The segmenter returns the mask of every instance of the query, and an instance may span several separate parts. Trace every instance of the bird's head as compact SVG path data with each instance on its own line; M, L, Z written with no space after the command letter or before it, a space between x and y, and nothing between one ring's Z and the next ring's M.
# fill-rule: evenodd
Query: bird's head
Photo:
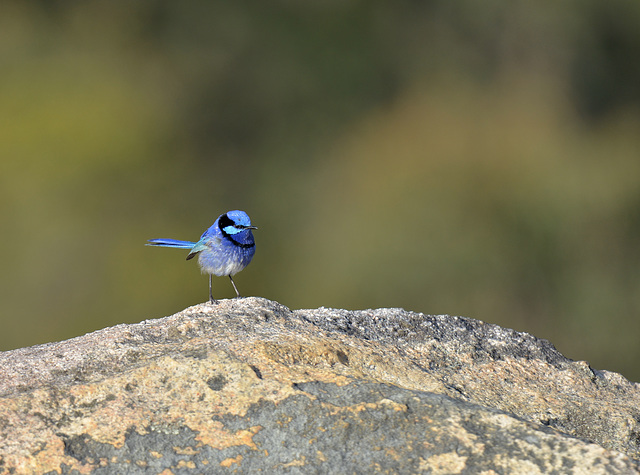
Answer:
M222 215L218 218L220 230L229 235L234 235L245 232L251 234L251 229L257 229L257 227L251 225L250 217L243 211L235 210L234 211L230 211Z

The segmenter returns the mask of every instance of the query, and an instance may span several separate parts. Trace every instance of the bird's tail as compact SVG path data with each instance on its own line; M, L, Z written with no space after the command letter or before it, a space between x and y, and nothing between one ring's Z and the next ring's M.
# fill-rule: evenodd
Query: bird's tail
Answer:
M184 241L172 239L150 239L146 245L151 246L156 246L176 248L187 249L191 249L197 243L189 241Z

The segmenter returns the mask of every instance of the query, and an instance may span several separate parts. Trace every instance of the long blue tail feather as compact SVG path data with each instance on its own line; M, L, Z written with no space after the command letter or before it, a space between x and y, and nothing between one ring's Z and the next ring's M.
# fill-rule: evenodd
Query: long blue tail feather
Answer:
M196 244L195 242L178 240L172 239L150 239L146 245L151 246L169 247L173 248L190 249Z

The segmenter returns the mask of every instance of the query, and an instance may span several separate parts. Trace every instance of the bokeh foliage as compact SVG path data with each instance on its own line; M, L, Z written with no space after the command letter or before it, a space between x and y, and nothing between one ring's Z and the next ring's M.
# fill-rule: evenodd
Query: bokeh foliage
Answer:
M152 249L142 245L147 238L170 237L195 240L221 211L245 209L258 227L255 262L235 279L242 293L269 297L293 308L324 306L355 308L398 306L427 313L448 313L482 319L550 339L564 354L640 381L640 251L640 4L632 0L547 2L402 1L254 2L3 2L0 8L0 213L4 240L0 287L1 349L67 338L105 326L166 315L206 299L206 280L181 251ZM225 279L215 279L215 294L230 298L234 291Z

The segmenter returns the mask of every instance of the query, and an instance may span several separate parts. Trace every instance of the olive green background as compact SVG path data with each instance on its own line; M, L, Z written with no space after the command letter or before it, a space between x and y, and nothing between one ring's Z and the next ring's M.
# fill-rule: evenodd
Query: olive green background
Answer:
M462 315L529 332L552 341L565 355L640 381L640 4L636 0L543 2L447 1L252 1L172 2L168 1L4 2L0 5L0 263L0 350L63 339L114 324L164 316L207 299L207 281L184 251L144 247L145 239L165 237L194 240L225 210L244 209L258 228L255 261L235 279L242 293L274 299L292 308L327 306L355 309L394 306L422 312ZM234 296L228 278L214 279L215 296Z

